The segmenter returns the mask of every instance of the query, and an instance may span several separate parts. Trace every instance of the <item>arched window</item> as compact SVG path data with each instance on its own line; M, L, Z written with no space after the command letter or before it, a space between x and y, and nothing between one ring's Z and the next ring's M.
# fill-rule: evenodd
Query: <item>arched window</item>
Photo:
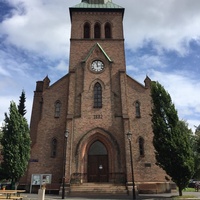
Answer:
M60 111L61 105L60 101L56 101L55 104L55 117L58 118L60 117Z
M105 38L111 38L111 25L108 23L106 23L105 28Z
M86 22L84 26L84 38L90 38L90 24Z
M57 151L57 139L55 138L53 138L51 142L51 157L54 158L56 157Z
M96 23L94 27L94 38L100 38L101 36L101 28L99 23Z
M102 89L101 84L97 82L94 86L94 108L102 108Z
M137 101L136 100L135 107L136 113L136 117L139 118L141 117L140 110L140 103Z
M139 152L140 156L144 156L144 139L141 137L139 137Z
M106 146L105 148L104 144L97 140L98 141L96 141L91 145L89 150L88 155L107 155L108 154L107 151Z

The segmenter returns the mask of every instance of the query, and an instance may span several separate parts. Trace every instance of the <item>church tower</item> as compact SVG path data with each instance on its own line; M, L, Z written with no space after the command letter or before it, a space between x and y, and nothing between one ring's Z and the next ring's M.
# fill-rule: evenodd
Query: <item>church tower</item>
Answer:
M152 145L153 134L151 126L151 102L150 89L151 81L147 76L144 85L131 78L126 72L125 51L124 45L123 24L124 8L113 3L112 0L82 0L82 2L70 8L71 28L69 69L69 73L55 83L51 85L48 76L42 81L37 82L36 90L34 96L31 123L31 131L32 145L31 158L27 174L23 179L26 184L30 184L32 189L37 188L37 184L33 185L33 175L50 175L50 180L46 187L55 187L61 192L64 185L66 194L74 194L85 191L85 187L90 186L91 192L99 190L106 191L107 186L109 192L116 193L120 192L125 194L131 189L133 182L142 190L149 190L156 188L154 192L164 192L169 190L169 184L165 181L166 173L156 165L153 144Z
M125 174L125 159L124 150L125 144L123 119L127 117L127 109L125 99L121 99L121 95L126 96L125 64L124 49L124 41L122 24L124 9L110 1L89 1L83 1L74 7L70 7L70 13L72 25L71 32L70 59L69 70L70 78L67 121L67 128L69 132L73 132L74 141L73 142L73 153L75 156L72 160L68 160L76 171L73 174L82 174L81 181L86 182L112 182L116 175L122 179L126 179ZM71 180L78 179L71 174L68 174ZM122 78L123 84L119 83Z

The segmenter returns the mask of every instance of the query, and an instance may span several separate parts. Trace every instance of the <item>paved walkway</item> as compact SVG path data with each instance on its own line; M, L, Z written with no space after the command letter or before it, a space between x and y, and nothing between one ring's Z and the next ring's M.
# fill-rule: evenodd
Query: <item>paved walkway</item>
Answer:
M80 196L72 197L66 196L65 199L68 200L89 200L93 199L98 200L117 200L122 199L126 200L127 199L132 200L132 196L126 196L122 195L116 196L117 195L111 196L104 196L106 195L98 196L93 195L91 196ZM141 194L136 198L139 200L155 200L153 199L159 200L163 200L161 199L167 200L165 199L169 200L173 198L170 197L178 196L178 193L166 193L162 194ZM60 200L62 199L61 196L57 195L53 195L47 194L45 196L45 200ZM191 196L195 196L197 198L193 198L193 200L196 199L200 199L200 192L183 192L183 195ZM30 200L34 200L38 199L38 195L36 194L31 194L27 193L27 199Z

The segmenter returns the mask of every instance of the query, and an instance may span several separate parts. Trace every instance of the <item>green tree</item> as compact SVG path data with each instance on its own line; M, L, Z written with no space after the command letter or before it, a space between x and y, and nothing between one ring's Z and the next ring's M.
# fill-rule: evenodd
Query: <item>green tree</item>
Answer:
M169 94L162 85L157 82L152 82L151 93L153 103L152 110L152 126L154 134L153 143L155 150L155 154L157 162L156 164L163 168L166 172L172 179L177 185L179 189L179 195L182 196L182 191L188 184L190 178L192 177L194 169L194 158L190 142L191 134L192 132L188 128L187 124L183 121L179 121L178 115L174 105Z
M3 134L1 126L0 128L0 142L2 137ZM0 147L1 146L1 142L0 143Z
M0 128L0 158L1 160L2 150L1 139L3 135L1 126ZM1 168L1 164L0 166L0 182L3 178L3 172Z
M23 89L19 100L18 110L19 112L22 116L25 116L26 112L25 103L26 101L25 92Z
M192 139L193 149L195 157L195 170L193 178L198 179L200 179L200 124L197 128L196 126L196 130L194 135Z
M197 128L196 126L196 132L200 132L200 124Z
M1 143L3 147L3 162L1 166L2 169L6 179L11 179L13 184L18 182L19 180L24 174L27 168L29 157L30 159L30 137L28 124L26 120L19 112L14 102L10 103L9 111L9 115L5 114L5 120L4 118L5 124L2 129L3 135L1 141Z

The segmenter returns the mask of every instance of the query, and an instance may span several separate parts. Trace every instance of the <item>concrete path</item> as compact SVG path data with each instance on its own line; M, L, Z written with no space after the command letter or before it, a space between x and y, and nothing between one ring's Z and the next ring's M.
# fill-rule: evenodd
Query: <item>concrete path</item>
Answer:
M121 199L128 200L132 200L132 196L127 196L122 195L116 196L104 196L106 195L98 196L93 195L91 196L81 196L71 197L67 196L66 195L65 200L89 200L93 199L98 200L117 200ZM163 194L141 194L136 198L139 200L155 200L153 199L159 200L163 200L161 199L167 200L173 199L170 197L178 196L178 193L165 193ZM53 195L47 194L45 196L45 200L60 200L62 199L61 196L57 195ZM200 199L200 192L183 192L183 195L191 195L197 197L192 199ZM24 194L28 197L25 199L32 200L38 200L38 195L36 194L32 194L26 193L28 194Z

